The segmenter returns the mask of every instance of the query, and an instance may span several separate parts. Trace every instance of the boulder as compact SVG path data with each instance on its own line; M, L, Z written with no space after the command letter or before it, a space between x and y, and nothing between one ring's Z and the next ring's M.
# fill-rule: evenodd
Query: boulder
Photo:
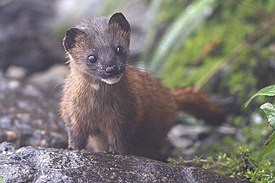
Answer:
M200 183L218 182L227 183L238 183L242 181L224 176L204 169L172 165L149 159L140 157L120 155L104 153L94 153L51 148L39 147L25 147L18 149L13 145L8 143L2 143L0 146L0 176L3 177L4 182L56 182L117 182L163 182L167 183L171 182Z

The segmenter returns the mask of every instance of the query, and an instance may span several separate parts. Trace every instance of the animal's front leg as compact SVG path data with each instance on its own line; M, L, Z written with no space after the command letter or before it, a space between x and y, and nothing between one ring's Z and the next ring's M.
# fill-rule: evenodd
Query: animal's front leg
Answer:
M129 142L130 144L131 131L126 129L122 127L118 128L119 127L113 129L112 133L108 134L108 140L109 148L109 152L123 154L127 154L128 152Z
M71 149L79 149L77 150L85 149L87 144L88 139L89 131L88 129L81 128L81 127L77 125L73 125L75 126L69 128L68 131L68 148Z

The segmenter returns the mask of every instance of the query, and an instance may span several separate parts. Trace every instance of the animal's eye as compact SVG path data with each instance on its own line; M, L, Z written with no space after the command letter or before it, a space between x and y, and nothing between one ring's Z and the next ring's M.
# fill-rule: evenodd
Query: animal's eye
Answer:
M90 55L87 57L87 61L90 63L95 63L97 61L97 57L94 55Z
M121 46L117 46L115 50L116 54L118 55L122 55L124 52L124 48Z

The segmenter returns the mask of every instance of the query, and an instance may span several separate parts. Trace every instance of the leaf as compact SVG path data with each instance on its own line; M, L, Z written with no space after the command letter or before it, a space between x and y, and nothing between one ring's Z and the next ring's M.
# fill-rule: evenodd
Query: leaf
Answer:
M268 86L264 88L263 88L260 90L255 94L245 103L245 107L247 107L250 102L257 96L275 96L275 85L271 85L269 86Z
M275 127L275 105L273 105L270 103L266 103L260 106L260 107L265 113L268 119L269 124L270 124L274 131Z
M266 154L270 152L275 149L275 131L273 131L271 135L265 143L258 156L258 159L260 159Z

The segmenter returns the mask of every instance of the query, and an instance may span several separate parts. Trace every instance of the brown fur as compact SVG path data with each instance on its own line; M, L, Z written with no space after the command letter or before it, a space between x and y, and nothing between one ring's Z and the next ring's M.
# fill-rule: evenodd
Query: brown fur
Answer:
M148 73L134 67L126 64L129 49L130 31L126 20L120 15L115 14L114 23L107 25L108 18L96 19L95 23L90 23L86 24L79 29L82 31L74 30L67 33L64 39L64 45L69 57L70 73L65 81L63 97L61 103L61 108L62 116L68 127L69 141L69 147L75 149L86 149L89 140L93 151L108 151L126 154L133 154L153 158L157 157L164 142L168 131L172 125L180 108L192 114L202 114L193 107L200 107L199 110L216 114L220 114L220 112L215 104L209 100L207 96L199 92L195 92L191 89L169 89L163 86L159 80ZM125 64L125 69L119 82L112 84L107 84L101 80L103 70L99 69L98 64L103 67L113 62L118 63L118 65ZM108 46L112 45L117 42L125 48L125 54L118 56L112 53ZM86 58L89 54L89 50L93 50L97 48L98 62L92 65L86 64ZM100 50L105 50L103 54L100 56ZM207 115L198 115L204 117ZM104 59L100 60L102 56Z

